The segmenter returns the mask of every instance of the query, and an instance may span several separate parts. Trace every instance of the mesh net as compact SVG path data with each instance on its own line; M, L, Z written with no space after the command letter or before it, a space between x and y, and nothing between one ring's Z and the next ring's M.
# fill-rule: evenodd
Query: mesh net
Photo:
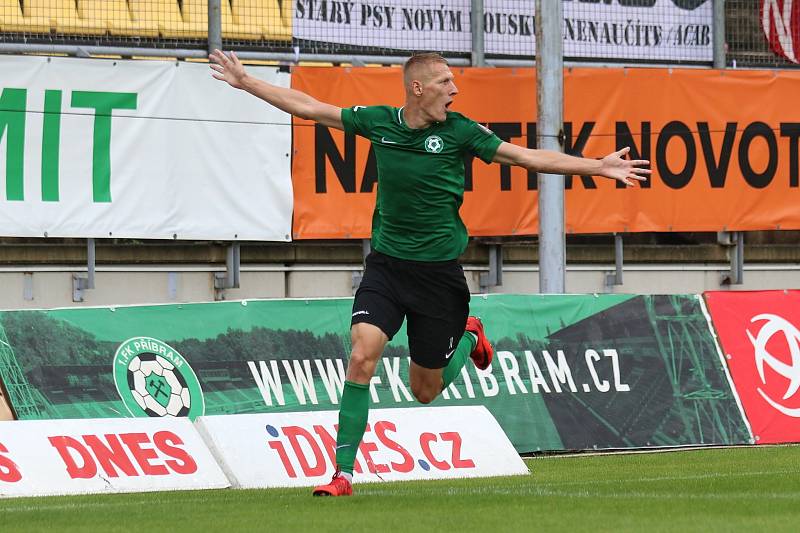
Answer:
M407 56L409 52L424 50L437 51L449 57L469 57L472 47L471 0L436 2L429 0L338 1L332 0L221 0L222 35L225 48L266 53L292 53L298 56L343 55ZM79 44L148 48L205 49L208 37L208 0L0 0L0 42L34 44ZM578 62L616 62L642 64L688 64L711 65L713 58L713 0L563 0L563 55L566 60ZM725 1L727 62L729 66L795 68L800 57L800 0L729 0ZM489 58L531 59L535 57L534 0L484 0L485 54ZM553 12L545 11L540 16L554 16Z
M163 48L206 48L208 36L208 0L0 0L0 38L4 42L15 42L57 44L89 43L101 46L113 46ZM247 43L253 50L274 51L291 49L291 3L287 0L222 0L220 13L223 38L232 42Z
M183 46L205 47L207 40L207 1L202 0L67 0L0 0L0 28L3 42L16 42L52 44L89 44L103 46L139 46L157 48L175 47L179 42Z
M471 47L469 0L459 0L435 4L429 1L411 0L397 0L385 2L322 2L318 0L299 0L291 3L291 14L294 45L301 54L348 54L405 56L411 52L420 50L437 51L449 56L468 55Z
M707 64L713 61L713 11L711 0L621 0L614 2L592 2L564 1L564 57L577 60L677 64L686 63L698 63Z
M794 2L791 9L784 12L784 4L791 0L726 0L726 29L727 65L738 67L762 67L797 68L800 49L800 2ZM767 16L765 20L762 16L765 12Z

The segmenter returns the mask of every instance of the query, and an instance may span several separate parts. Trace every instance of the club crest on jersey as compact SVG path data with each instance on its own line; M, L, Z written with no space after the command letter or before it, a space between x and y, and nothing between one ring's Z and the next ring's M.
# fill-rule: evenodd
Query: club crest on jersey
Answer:
M427 152L434 153L440 153L444 147L442 139L438 136L434 135L430 135L425 141L424 145Z

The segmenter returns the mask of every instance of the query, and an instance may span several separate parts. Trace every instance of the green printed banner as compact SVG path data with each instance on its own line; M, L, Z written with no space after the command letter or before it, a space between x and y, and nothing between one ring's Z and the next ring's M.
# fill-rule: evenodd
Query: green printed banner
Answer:
M49 419L148 416L189 416L243 413L308 411L338 408L349 349L349 327L352 299L293 299L171 305L0 312L0 373L19 419ZM644 296L622 295L494 295L473 297L471 312L482 317L497 354L489 371L479 372L470 364L433 405L485 405L497 419L518 451L639 447L746 443L751 439L733 395L698 295ZM370 389L373 408L411 407L417 405L408 386L409 357L404 328L386 348Z

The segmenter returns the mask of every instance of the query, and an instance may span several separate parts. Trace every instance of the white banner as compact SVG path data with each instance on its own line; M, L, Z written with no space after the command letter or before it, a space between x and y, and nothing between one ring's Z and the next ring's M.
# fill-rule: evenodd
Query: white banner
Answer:
M184 418L134 418L129 419L50 420L0 422L0 496L23 496L225 488L229 483L190 421Z
M369 422L356 459L354 480L358 482L480 477L525 474L529 471L497 422L483 405L453 407L370 410ZM208 416L197 418L195 424L235 488L313 486L329 481L335 470L336 425L339 419L336 410L294 413Z
M211 77L208 65L188 62L142 61L0 56L0 236L243 240L290 241L293 200L290 175L291 129L288 115ZM250 67L251 75L281 86L289 86L290 76L274 68Z
M711 0L655 0L595 2L563 0L563 14L564 56L568 58L653 61L713 61ZM294 37L313 41L401 50L427 50L451 52L469 52L471 47L470 0L435 3L425 0L359 0L347 2L327 2L316 0L296 0L294 12ZM484 0L485 47L487 53L514 56L530 56L535 55L534 0Z

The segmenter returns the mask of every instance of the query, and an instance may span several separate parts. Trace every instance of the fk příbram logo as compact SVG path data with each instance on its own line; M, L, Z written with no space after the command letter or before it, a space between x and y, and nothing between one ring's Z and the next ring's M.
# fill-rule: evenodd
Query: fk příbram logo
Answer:
M426 139L424 144L426 151L433 153L440 153L444 147L442 139L439 136L433 135Z
M114 357L113 376L119 395L128 410L133 416L168 417L187 417L192 420L204 414L204 398L198 379L186 360L175 349L163 342L149 337L136 337L127 340L120 345Z

